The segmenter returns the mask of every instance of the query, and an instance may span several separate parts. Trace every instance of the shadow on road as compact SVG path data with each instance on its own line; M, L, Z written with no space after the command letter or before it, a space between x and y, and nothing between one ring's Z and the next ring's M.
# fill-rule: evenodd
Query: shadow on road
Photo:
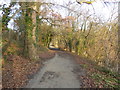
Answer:
M64 51L59 48L50 48L49 46L50 51L51 50L52 50L62 51Z

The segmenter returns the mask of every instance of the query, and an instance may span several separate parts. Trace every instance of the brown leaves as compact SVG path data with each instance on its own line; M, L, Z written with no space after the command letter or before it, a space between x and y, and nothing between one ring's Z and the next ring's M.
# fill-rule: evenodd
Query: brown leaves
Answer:
M55 53L54 51L50 51L48 52L44 52L39 54L39 57L44 60L46 59L50 59L50 58L54 57Z
M3 82L3 87L6 88L18 88L24 85L25 85L25 84L28 79L28 77L26 77L30 74L31 74L35 73L38 69L39 67L40 69L40 63L33 62L29 60L23 58L19 56L13 56L12 60L11 58L12 62L10 63L5 64L3 68L4 68L3 71L3 80L2 84Z
M57 19L61 19L62 18L60 14L54 13L52 13L52 16Z
M66 19L64 20L68 20L73 21L76 19L72 16L68 16L64 18Z
M76 62L81 65L81 68L86 72L85 75L79 75L80 80L82 80L82 87L85 88L113 88L118 87L118 80L117 82L118 78L117 76L115 77L114 77L108 73L103 72L103 70L101 70L101 69L97 64L93 63L91 62L93 61L87 60L87 59L74 54L75 53L69 53L74 56Z
M30 77L31 76L37 72L41 66L41 62L40 60L34 61L28 59L22 58L24 57L17 56L13 55L15 56L10 56L8 59L7 64L6 62L3 66L3 71L2 78L3 88L19 88L25 85L28 80ZM47 59L52 57L56 54L52 51L48 51L50 52L45 52L41 54L40 53L40 57L42 57L42 59Z

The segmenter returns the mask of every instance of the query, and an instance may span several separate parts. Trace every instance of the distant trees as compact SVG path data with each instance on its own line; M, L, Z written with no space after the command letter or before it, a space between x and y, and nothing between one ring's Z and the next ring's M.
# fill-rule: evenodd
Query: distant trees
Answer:
M75 52L76 54L84 56L98 63L98 65L106 67L114 71L114 70L117 71L118 69L118 54L117 56L118 49L117 51L118 47L117 41L118 39L117 30L117 21L115 20L113 20L112 21L110 17L108 21L110 22L106 22L104 23L102 22L102 18L100 18L96 17L93 13L94 18L90 15L87 13L83 12L83 15L81 11L80 19L76 14L68 14L71 16L68 16L65 18L60 17L58 21L57 19L57 23L56 25L59 31L58 32L59 34L57 35L59 44L58 46L62 49L67 50L71 52ZM72 18L77 18L75 19L70 19ZM58 24L59 22L59 26L57 26ZM112 17L114 16L109 16ZM113 15L112 13L111 15ZM60 14L59 16L61 16ZM74 26L75 24L75 28Z
M16 39L19 45L22 49L21 50L23 55L33 60L39 59L37 54L39 45L43 45L48 48L49 47L51 43L55 44L58 48L69 51L88 58L94 61L99 65L104 66L112 70L116 70L117 72L118 55L117 57L118 51L117 53L118 48L117 41L118 41L117 34L118 29L117 31L118 24L117 26L117 21L110 18L110 22L106 22L104 23L102 22L102 18L100 18L93 14L91 14L87 11L83 11L83 13L80 7L72 5L77 8L73 9L64 5L65 6L56 4L58 6L65 9L68 14L64 17L59 13L54 11L55 7L51 7L56 5L52 3L36 2L21 2L17 3L11 3L10 6L6 7L3 6L2 11L3 11L2 20L3 38L6 34L10 39L9 40L4 38L3 42L3 55L4 55L7 49L10 45L11 44L6 43L7 41L11 42ZM16 30L10 30L7 26L11 18L13 18L15 27L13 28ZM17 4L20 8L14 11L17 11L13 14L12 11L11 7L13 7ZM12 13L12 17L8 16ZM5 32L3 32L7 30L9 31Z

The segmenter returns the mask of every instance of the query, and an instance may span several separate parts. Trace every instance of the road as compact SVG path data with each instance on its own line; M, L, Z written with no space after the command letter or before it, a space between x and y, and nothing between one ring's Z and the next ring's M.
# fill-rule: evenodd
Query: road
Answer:
M55 57L51 59L44 62L44 66L41 69L34 77L34 78L31 79L26 86L26 88L80 88L82 84L82 82L79 77L81 76L79 75L84 75L84 71L82 71L82 68L74 61L74 57L73 57L70 55L66 53L59 52L54 56Z

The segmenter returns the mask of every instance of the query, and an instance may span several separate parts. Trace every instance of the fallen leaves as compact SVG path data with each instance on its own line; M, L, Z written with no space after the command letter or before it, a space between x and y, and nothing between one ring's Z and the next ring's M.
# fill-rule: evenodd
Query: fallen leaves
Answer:
M120 75L118 75L105 69L106 68L102 68L97 65L89 60L87 60L87 59L74 54L74 53L67 52L71 55L74 56L76 62L86 71L86 75L85 76L81 76L80 74L80 80L84 81L83 82L82 85L82 88L119 88L118 81Z
M41 60L33 61L28 59L22 58L24 57L18 56L13 55L9 57L7 61L3 66L2 71L3 69L2 76L2 82L3 86L1 87L6 88L19 88L24 86L31 77L34 74L39 70L42 65L42 64ZM43 56L42 59L46 59L50 58L54 56L54 53L51 51L47 52L46 52L41 55Z
M50 51L40 53L39 56L42 60L49 59L53 57L54 57L55 53L55 51L49 50Z
M6 88L18 88L24 85L28 79L27 76L27 75L32 74L37 71L38 68L40 68L40 62L39 65L36 66L37 63L38 65L38 63L30 61L30 60L23 58L19 56L12 56L11 60L4 65L3 66L4 70L3 68L3 73L2 77L3 75L2 82L3 80L2 84L3 82L3 87ZM34 71L33 69L34 67ZM32 73L29 73L30 72Z

